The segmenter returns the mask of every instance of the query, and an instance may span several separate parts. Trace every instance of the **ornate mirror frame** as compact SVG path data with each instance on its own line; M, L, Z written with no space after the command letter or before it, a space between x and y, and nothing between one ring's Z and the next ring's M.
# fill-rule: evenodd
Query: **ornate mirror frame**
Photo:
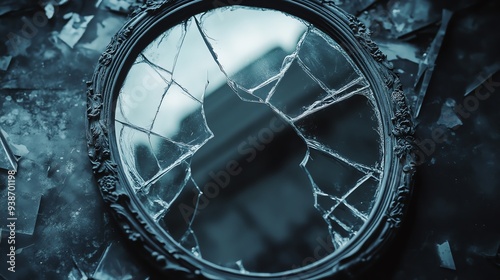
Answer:
M413 123L399 80L392 70L384 55L369 37L369 31L356 18L345 13L328 1L304 0L282 0L266 1L252 0L202 1L172 0L168 1L150 1L132 14L131 18L115 36L101 57L92 79L88 84L87 134L90 160L103 197L131 243L162 273L190 278L254 279L290 277L308 279L317 279L329 276L339 279L355 276L377 259L390 242L401 225L411 193L411 184L415 169L415 158L413 152ZM131 189L120 164L114 125L115 106L120 87L135 58L157 35L192 15L212 9L229 5L252 6L277 10L288 13L312 23L344 47L372 85L378 107L382 113L381 117L384 136L384 153L383 158L386 168L381 182L382 188L372 214L366 224L362 234L358 234L345 247L307 269L297 269L269 276L245 274L224 270L208 265L177 247L150 219L141 208Z

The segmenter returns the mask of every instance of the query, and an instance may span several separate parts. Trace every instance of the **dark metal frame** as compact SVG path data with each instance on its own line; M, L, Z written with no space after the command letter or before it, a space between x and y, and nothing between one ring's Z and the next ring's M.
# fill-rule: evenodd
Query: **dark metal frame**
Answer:
M159 272L171 276L191 278L254 279L269 278L256 274L241 275L235 271L220 269L196 258L177 246L145 213L136 199L121 168L114 129L114 111L119 89L135 58L156 36L191 16L215 8L231 5L254 6L279 10L299 17L313 24L338 42L349 54L370 82L381 114L384 137L384 173L381 190L372 214L363 229L343 248L305 270L295 270L273 275L270 279L298 278L305 279L317 279L329 276L338 279L352 278L378 258L393 238L401 224L411 193L411 184L415 170L415 158L413 153L414 129L410 112L398 78L393 72L385 56L369 37L369 32L361 22L337 8L330 1L308 0L274 0L270 1L248 0L172 0L168 1L150 1L133 13L130 19L114 37L100 59L92 80L88 82L87 135L90 160L103 197L126 235L137 251L145 256Z

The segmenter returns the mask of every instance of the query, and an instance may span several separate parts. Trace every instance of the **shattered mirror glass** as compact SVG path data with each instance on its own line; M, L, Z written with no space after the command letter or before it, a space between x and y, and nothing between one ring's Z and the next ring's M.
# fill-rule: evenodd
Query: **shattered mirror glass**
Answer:
M338 43L315 26L296 17L273 10L234 6L212 10L196 15L169 29L154 40L137 56L126 77L116 101L114 129L121 161L126 177L145 213L184 250L203 262L243 274L283 272L317 263L340 250L362 231L377 200L384 167L382 163L383 145L380 114L368 80Z

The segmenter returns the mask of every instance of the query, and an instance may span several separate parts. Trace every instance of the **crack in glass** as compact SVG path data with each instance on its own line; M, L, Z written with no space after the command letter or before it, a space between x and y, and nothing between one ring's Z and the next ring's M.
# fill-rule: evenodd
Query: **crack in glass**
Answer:
M339 44L314 26L287 14L270 10L240 7L217 9L194 16L167 31L152 42L138 57L129 71L116 103L115 128L121 159L127 178L148 215L193 256L241 272L276 272L292 268L296 261L267 267L257 261L269 250L278 251L290 246L284 240L296 228L299 233L305 231L299 227L313 219L310 234L327 235L336 250L342 249L361 229L371 213L383 172L381 121L370 84ZM298 156L285 154L297 162L292 166L281 166L275 172L281 174L294 174L299 179L287 181L289 175L263 174L261 180L275 186L305 184L292 196L294 190L277 188L266 195L257 193L238 177L262 157L279 139L286 150L289 134L294 134L296 143L303 146ZM284 218L287 211L268 199L282 201L288 194L291 202L299 197L306 187L311 194L308 206L303 206L304 212L297 214L293 221L262 219L260 209L270 209L268 213L281 213ZM247 231L238 235L255 241L249 250L236 250L240 245L228 244L231 249L218 246L219 257L208 247L218 239L216 225L232 225L228 230L237 232L240 223ZM215 146L218 136L237 144L237 153L222 145ZM274 24L275 28L263 32L255 16L265 24ZM253 108L260 113L241 115L240 108ZM255 207L245 198L266 202ZM309 256L295 252L299 261ZM258 128L263 119L267 120L267 127ZM258 180L255 173L244 180ZM236 233L230 233L228 239L235 241ZM221 201L224 206L213 208L217 201ZM210 171L211 166L224 168Z

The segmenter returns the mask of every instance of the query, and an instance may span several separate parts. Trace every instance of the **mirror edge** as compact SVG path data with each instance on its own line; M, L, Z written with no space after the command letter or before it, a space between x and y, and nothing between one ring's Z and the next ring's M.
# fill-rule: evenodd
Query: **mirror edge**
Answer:
M172 10L176 5L187 1L149 1L133 13L130 19L112 39L106 50L101 56L91 81L87 82L87 136L89 156L94 174L104 200L110 207L114 217L131 243L145 258L153 261L153 266L165 273L179 272L185 277L196 278L205 273L188 261L178 249L164 242L162 237L152 228L145 216L134 203L123 182L124 178L113 155L118 155L112 130L114 126L112 121L115 85L119 79L115 76L122 70L124 62L119 60L125 53L134 40L132 34L151 17L158 17L164 9ZM398 77L392 71L392 67L378 47L370 38L370 32L356 17L345 14L330 1L303 0L295 1L284 0L278 2L302 2L324 9L338 17L342 17L344 25L349 26L351 34L361 46L365 53L374 60L372 64L378 71L388 96L377 96L385 99L392 106L389 110L392 131L385 131L395 144L393 151L387 151L397 168L392 172L391 185L384 188L390 195L385 199L386 205L377 209L384 211L375 215L377 221L368 234L335 264L335 269L330 261L313 273L307 273L308 277L320 278L325 276L356 275L380 255L394 237L401 225L412 193L412 183L416 168L416 158L414 152L414 129L412 117ZM253 1L230 1L224 5L239 4ZM303 7L309 9L314 13L313 7Z

